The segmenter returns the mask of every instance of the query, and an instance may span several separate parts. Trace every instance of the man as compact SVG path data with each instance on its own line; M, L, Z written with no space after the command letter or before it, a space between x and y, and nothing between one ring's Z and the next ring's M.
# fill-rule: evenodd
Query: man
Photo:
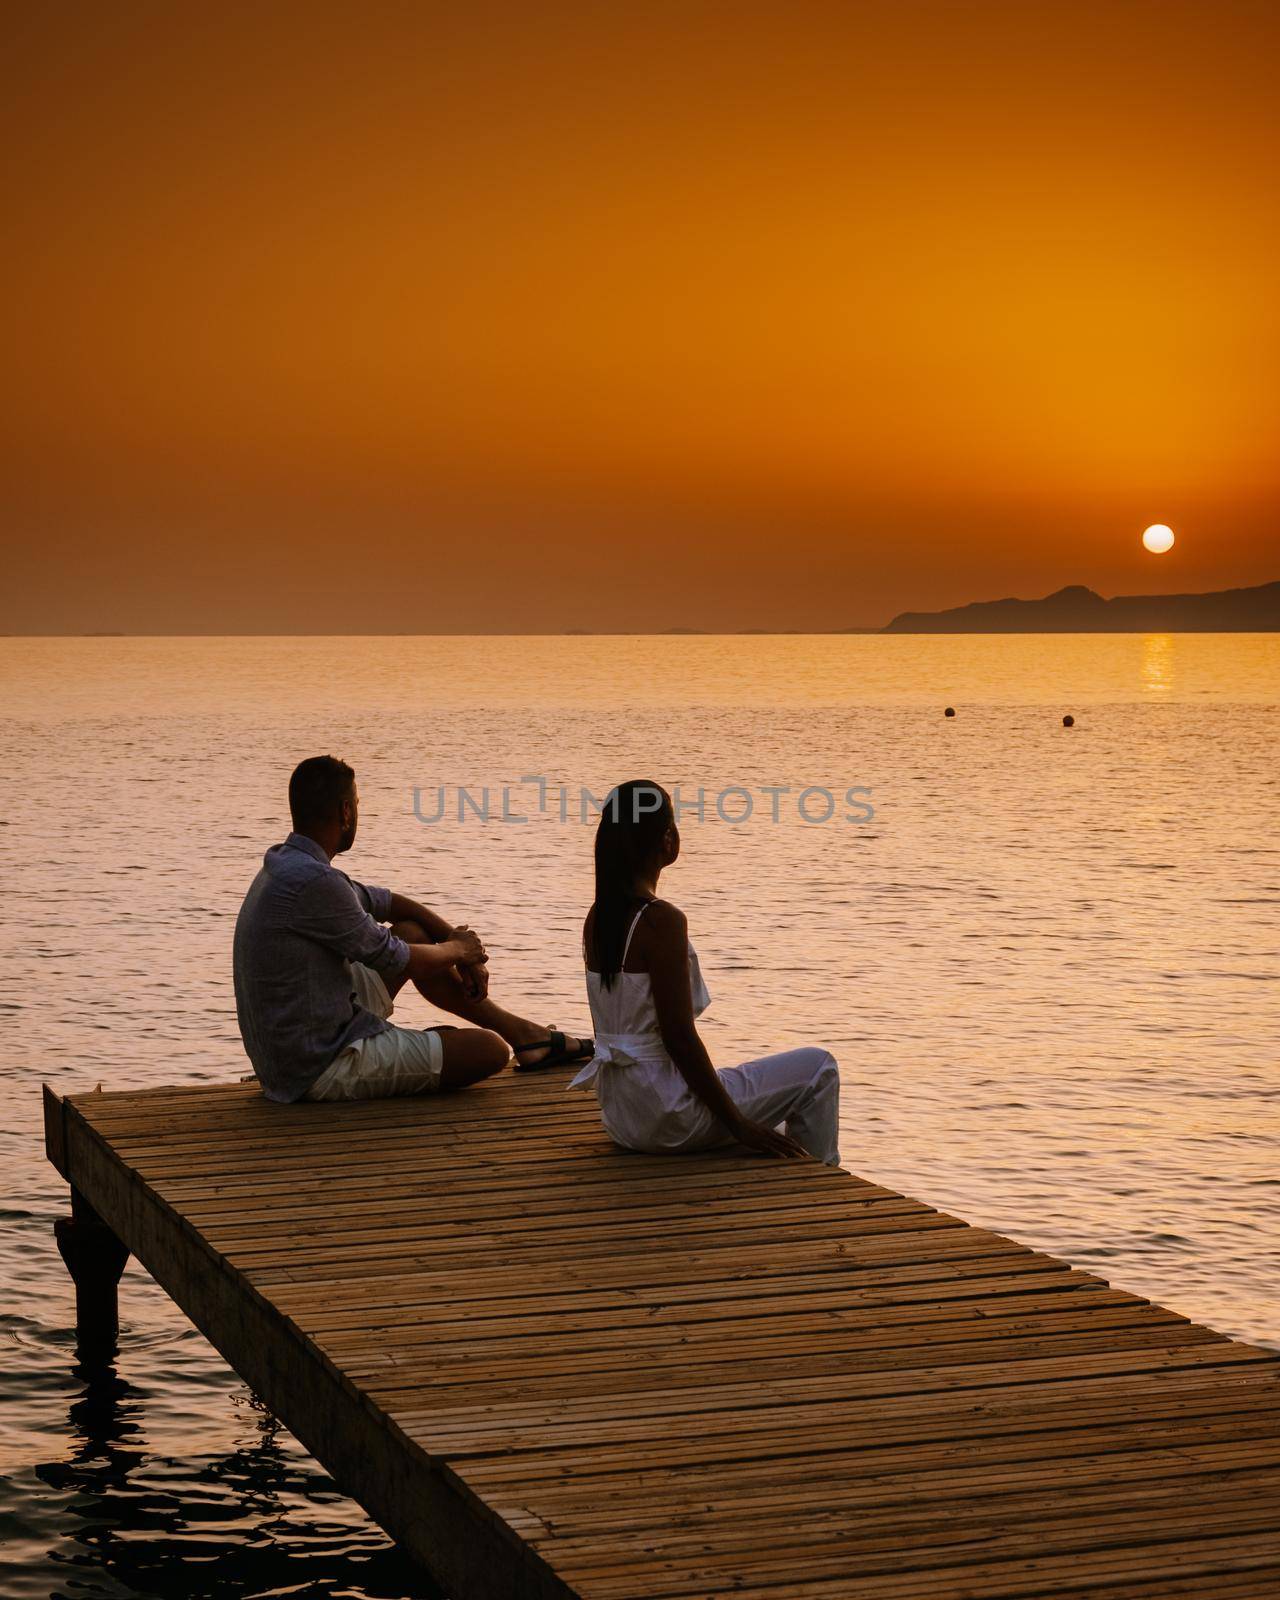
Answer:
M357 836L358 796L353 768L329 755L302 761L290 777L289 800L293 830L283 843L270 848L240 910L234 935L233 966L238 1019L244 1046L267 1098L276 1101L366 1099L463 1087L496 1073L514 1057L518 1071L590 1059L592 1041L569 1038L505 1011L488 997L487 954L479 937L466 926L455 927L407 896L357 883L332 865L333 857L349 849ZM408 980L432 1003L472 1025L416 1030L390 1024L394 996Z

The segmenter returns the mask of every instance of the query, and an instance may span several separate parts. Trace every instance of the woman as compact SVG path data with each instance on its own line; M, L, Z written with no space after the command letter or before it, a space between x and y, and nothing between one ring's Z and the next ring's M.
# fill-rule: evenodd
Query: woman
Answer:
M828 1051L810 1047L768 1056L717 1072L697 1032L695 1020L710 1002L682 912L656 895L659 875L678 858L680 843L670 798L656 782L634 781L619 786L605 802L595 842L596 898L584 926L584 952L595 1037L594 1059L572 1080L572 1087L595 1087L605 1129L615 1142L629 1149L657 1153L690 1152L735 1142L774 1157L810 1156L837 1166L839 1069Z

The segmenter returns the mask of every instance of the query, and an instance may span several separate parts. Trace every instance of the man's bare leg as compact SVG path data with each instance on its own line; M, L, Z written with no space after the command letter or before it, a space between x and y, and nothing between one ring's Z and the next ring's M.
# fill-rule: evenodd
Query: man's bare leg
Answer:
M477 1020L474 1027L442 1031L443 1060L440 1087L445 1090L466 1087L502 1071L513 1059L509 1043L498 1031ZM424 929L415 922L403 922L393 926L393 933L409 942L424 943L429 941ZM392 999L406 983L407 973L394 976L379 974ZM414 983L429 998L433 998L422 983Z
M468 1022L473 1028L488 1030L497 1035L514 1050L520 1050L522 1066L531 1066L548 1053L547 1047L534 1051L525 1051L520 1047L546 1037L546 1027L507 1011L490 998L474 999L466 991L456 969L449 969L421 980L415 980L415 987L433 1005ZM424 929L418 922L405 921L391 925L391 933L409 943L430 942ZM572 1036L566 1036L567 1047L571 1050L579 1041ZM405 982L402 977L395 985L393 993Z
M481 1028L452 1028L439 1034L443 1048L443 1061L440 1083L441 1089L446 1090L469 1086L503 1070L513 1057L506 1041L493 1031Z

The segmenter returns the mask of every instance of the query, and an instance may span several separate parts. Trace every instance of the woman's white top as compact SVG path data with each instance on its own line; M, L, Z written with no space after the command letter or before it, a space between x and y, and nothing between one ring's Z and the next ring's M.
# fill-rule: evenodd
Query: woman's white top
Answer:
M595 1088L606 1131L619 1143L633 1148L677 1147L687 1140L690 1118L704 1120L705 1110L672 1060L662 1040L649 973L620 971L607 989L598 972L587 970L586 979L596 1054L571 1082L569 1088ZM711 1002L694 949L689 947L689 972L694 1015L699 1017ZM638 921L651 902L645 902L633 918L624 944L623 965Z

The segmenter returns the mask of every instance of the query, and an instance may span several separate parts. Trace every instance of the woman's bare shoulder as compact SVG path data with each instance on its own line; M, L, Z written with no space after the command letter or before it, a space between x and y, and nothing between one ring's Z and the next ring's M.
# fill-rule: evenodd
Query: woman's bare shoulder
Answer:
M687 919L684 913L671 902L661 899L654 899L649 905L640 925L647 923L652 931L661 934L683 933L687 931Z

